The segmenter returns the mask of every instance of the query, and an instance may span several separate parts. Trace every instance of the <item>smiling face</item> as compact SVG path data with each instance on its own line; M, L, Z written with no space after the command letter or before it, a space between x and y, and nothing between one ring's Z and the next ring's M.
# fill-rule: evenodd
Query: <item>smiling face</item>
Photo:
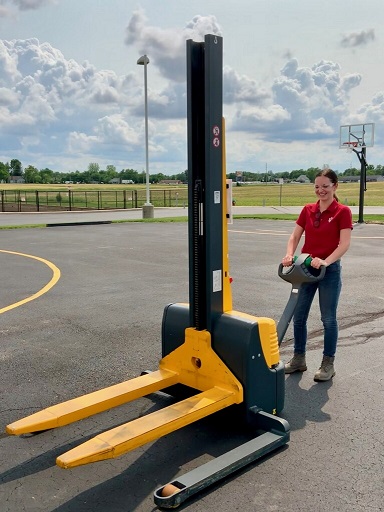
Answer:
M333 200L338 184L331 181L329 177L323 176L318 176L315 180L315 192L317 196L322 203L330 204Z

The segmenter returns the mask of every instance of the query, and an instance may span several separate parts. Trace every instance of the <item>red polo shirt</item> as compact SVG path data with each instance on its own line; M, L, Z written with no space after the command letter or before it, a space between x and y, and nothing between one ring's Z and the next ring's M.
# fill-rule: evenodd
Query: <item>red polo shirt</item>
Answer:
M315 203L306 205L302 210L296 223L305 230L305 241L302 250L303 253L308 253L312 256L324 259L328 256L338 247L340 240L340 230L345 229L353 229L352 218L352 214L350 208L334 200L328 208L318 218L319 206L319 201Z

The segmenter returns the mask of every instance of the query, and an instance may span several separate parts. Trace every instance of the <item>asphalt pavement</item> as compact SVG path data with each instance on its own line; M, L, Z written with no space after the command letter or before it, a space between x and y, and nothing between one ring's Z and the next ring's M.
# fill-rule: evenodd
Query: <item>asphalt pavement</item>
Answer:
M161 353L161 326L164 307L171 302L188 302L188 223L104 223L141 216L141 210L133 211L39 214L0 214L1 225L15 225L16 219L25 224L58 224L49 228L1 230L0 359L0 430L10 423L49 406L140 375L141 371L157 369ZM356 224L353 231L351 248L343 259L343 287L339 309L339 339L334 380L316 384L312 378L322 359L322 329L316 300L310 314L307 372L287 376L285 407L281 415L291 426L290 444L205 490L178 509L194 512L314 511L375 512L383 511L384 437L383 378L384 358L384 301L382 268L384 225ZM249 436L231 416L209 417L116 458L64 471L55 464L55 458L99 433L170 404L166 395L154 394L70 425L31 436L15 437L0 433L0 508L2 512L154 512L153 493L160 486L233 448ZM277 277L277 269L295 222L237 218L229 228L229 256L234 310L278 321L290 296L290 285ZM290 325L281 348L281 358L286 361L292 353L292 329ZM156 209L155 216L181 215L185 209ZM74 225L59 225L62 218ZM252 212L236 206L234 211Z

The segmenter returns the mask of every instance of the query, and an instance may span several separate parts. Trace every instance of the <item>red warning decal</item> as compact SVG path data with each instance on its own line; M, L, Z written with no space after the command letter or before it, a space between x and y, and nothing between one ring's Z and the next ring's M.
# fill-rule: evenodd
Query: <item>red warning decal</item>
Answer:
M217 148L218 147L220 146L220 130L219 126L215 125L214 125L212 130L213 136L212 142L213 146Z

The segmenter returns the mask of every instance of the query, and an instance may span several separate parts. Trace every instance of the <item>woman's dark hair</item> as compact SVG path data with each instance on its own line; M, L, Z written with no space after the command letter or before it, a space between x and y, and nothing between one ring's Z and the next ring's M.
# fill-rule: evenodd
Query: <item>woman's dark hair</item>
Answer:
M321 171L318 172L315 177L319 177L323 176L328 178L334 185L337 185L338 183L338 178L337 174L333 170L329 168L326 168ZM339 202L339 200L335 192L334 196L335 200Z

